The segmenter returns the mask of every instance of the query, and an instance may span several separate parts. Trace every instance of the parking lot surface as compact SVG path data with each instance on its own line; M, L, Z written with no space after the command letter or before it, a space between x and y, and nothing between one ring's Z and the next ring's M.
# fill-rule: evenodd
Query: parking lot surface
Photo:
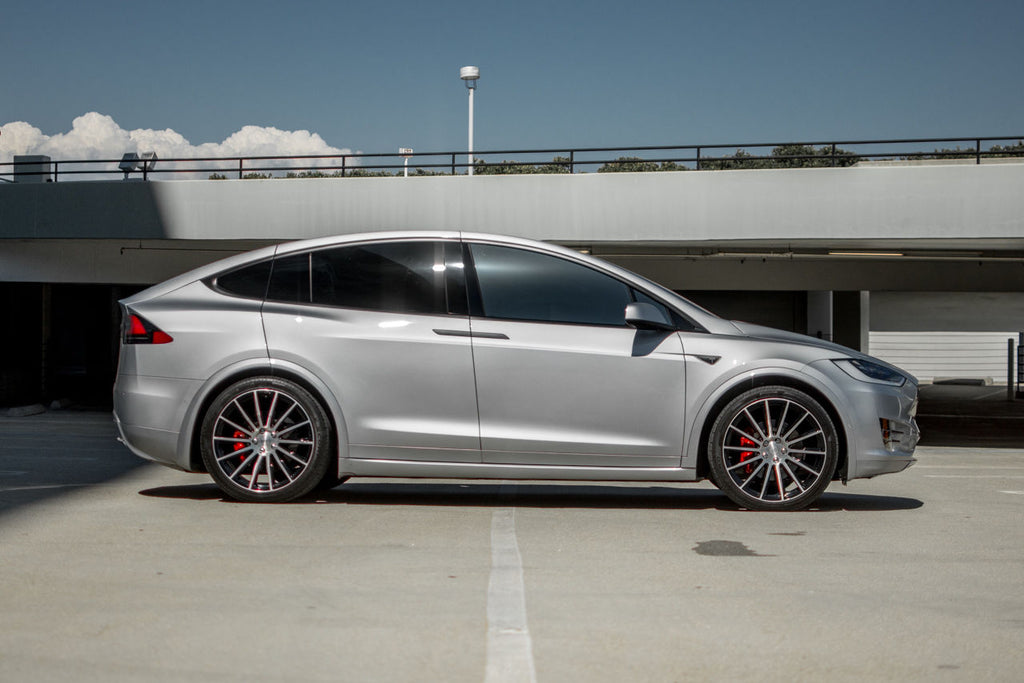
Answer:
M228 503L209 479L142 463L118 444L107 414L66 412L0 420L0 576L0 680L46 680L575 681L793 680L827 676L829 680L1020 680L1024 655L1024 450L921 446L917 465L904 473L832 487L811 511L758 514L738 509L710 485L632 485L385 480L354 480L317 498L280 506Z

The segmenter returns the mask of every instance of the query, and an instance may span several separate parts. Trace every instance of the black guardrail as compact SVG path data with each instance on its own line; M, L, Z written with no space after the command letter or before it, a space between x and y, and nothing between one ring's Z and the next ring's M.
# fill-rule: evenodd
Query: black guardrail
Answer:
M568 173L643 170L697 170L849 166L862 161L892 160L899 161L959 159L978 164L991 158L1024 157L1024 136L820 141L770 143L490 150L474 151L474 174ZM333 155L190 157L142 160L127 170L122 159L50 160L48 169L39 170L40 160L0 163L0 181L13 182L20 177L45 175L48 181L114 176L148 179L155 174L163 178L202 174L218 179L264 177L311 177L402 176L411 170L413 175L457 175L468 170L468 151L408 152L403 153L357 153Z

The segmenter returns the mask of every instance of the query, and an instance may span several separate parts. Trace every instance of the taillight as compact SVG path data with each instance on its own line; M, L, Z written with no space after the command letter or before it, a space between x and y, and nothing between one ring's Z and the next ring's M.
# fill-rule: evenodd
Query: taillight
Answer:
M122 342L126 344L165 344L173 341L172 337L136 314L128 314L128 318L124 326L122 338Z

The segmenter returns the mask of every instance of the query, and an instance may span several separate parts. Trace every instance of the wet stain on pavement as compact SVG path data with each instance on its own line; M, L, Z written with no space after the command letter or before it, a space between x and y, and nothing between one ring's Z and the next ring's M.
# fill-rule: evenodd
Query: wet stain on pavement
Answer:
M742 543L734 541L722 540L711 540L696 543L698 544L692 549L699 555L712 556L742 556L767 557L767 555L762 555L752 550Z

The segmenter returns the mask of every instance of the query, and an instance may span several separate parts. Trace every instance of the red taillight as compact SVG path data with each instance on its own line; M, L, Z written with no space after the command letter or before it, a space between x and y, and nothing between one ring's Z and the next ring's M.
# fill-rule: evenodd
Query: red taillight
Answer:
M130 336L146 336L148 333L145 326L139 318L135 315L131 315L130 320L130 324L128 334Z
M172 337L139 316L131 313L125 329L122 341L126 344L165 344L173 341Z

